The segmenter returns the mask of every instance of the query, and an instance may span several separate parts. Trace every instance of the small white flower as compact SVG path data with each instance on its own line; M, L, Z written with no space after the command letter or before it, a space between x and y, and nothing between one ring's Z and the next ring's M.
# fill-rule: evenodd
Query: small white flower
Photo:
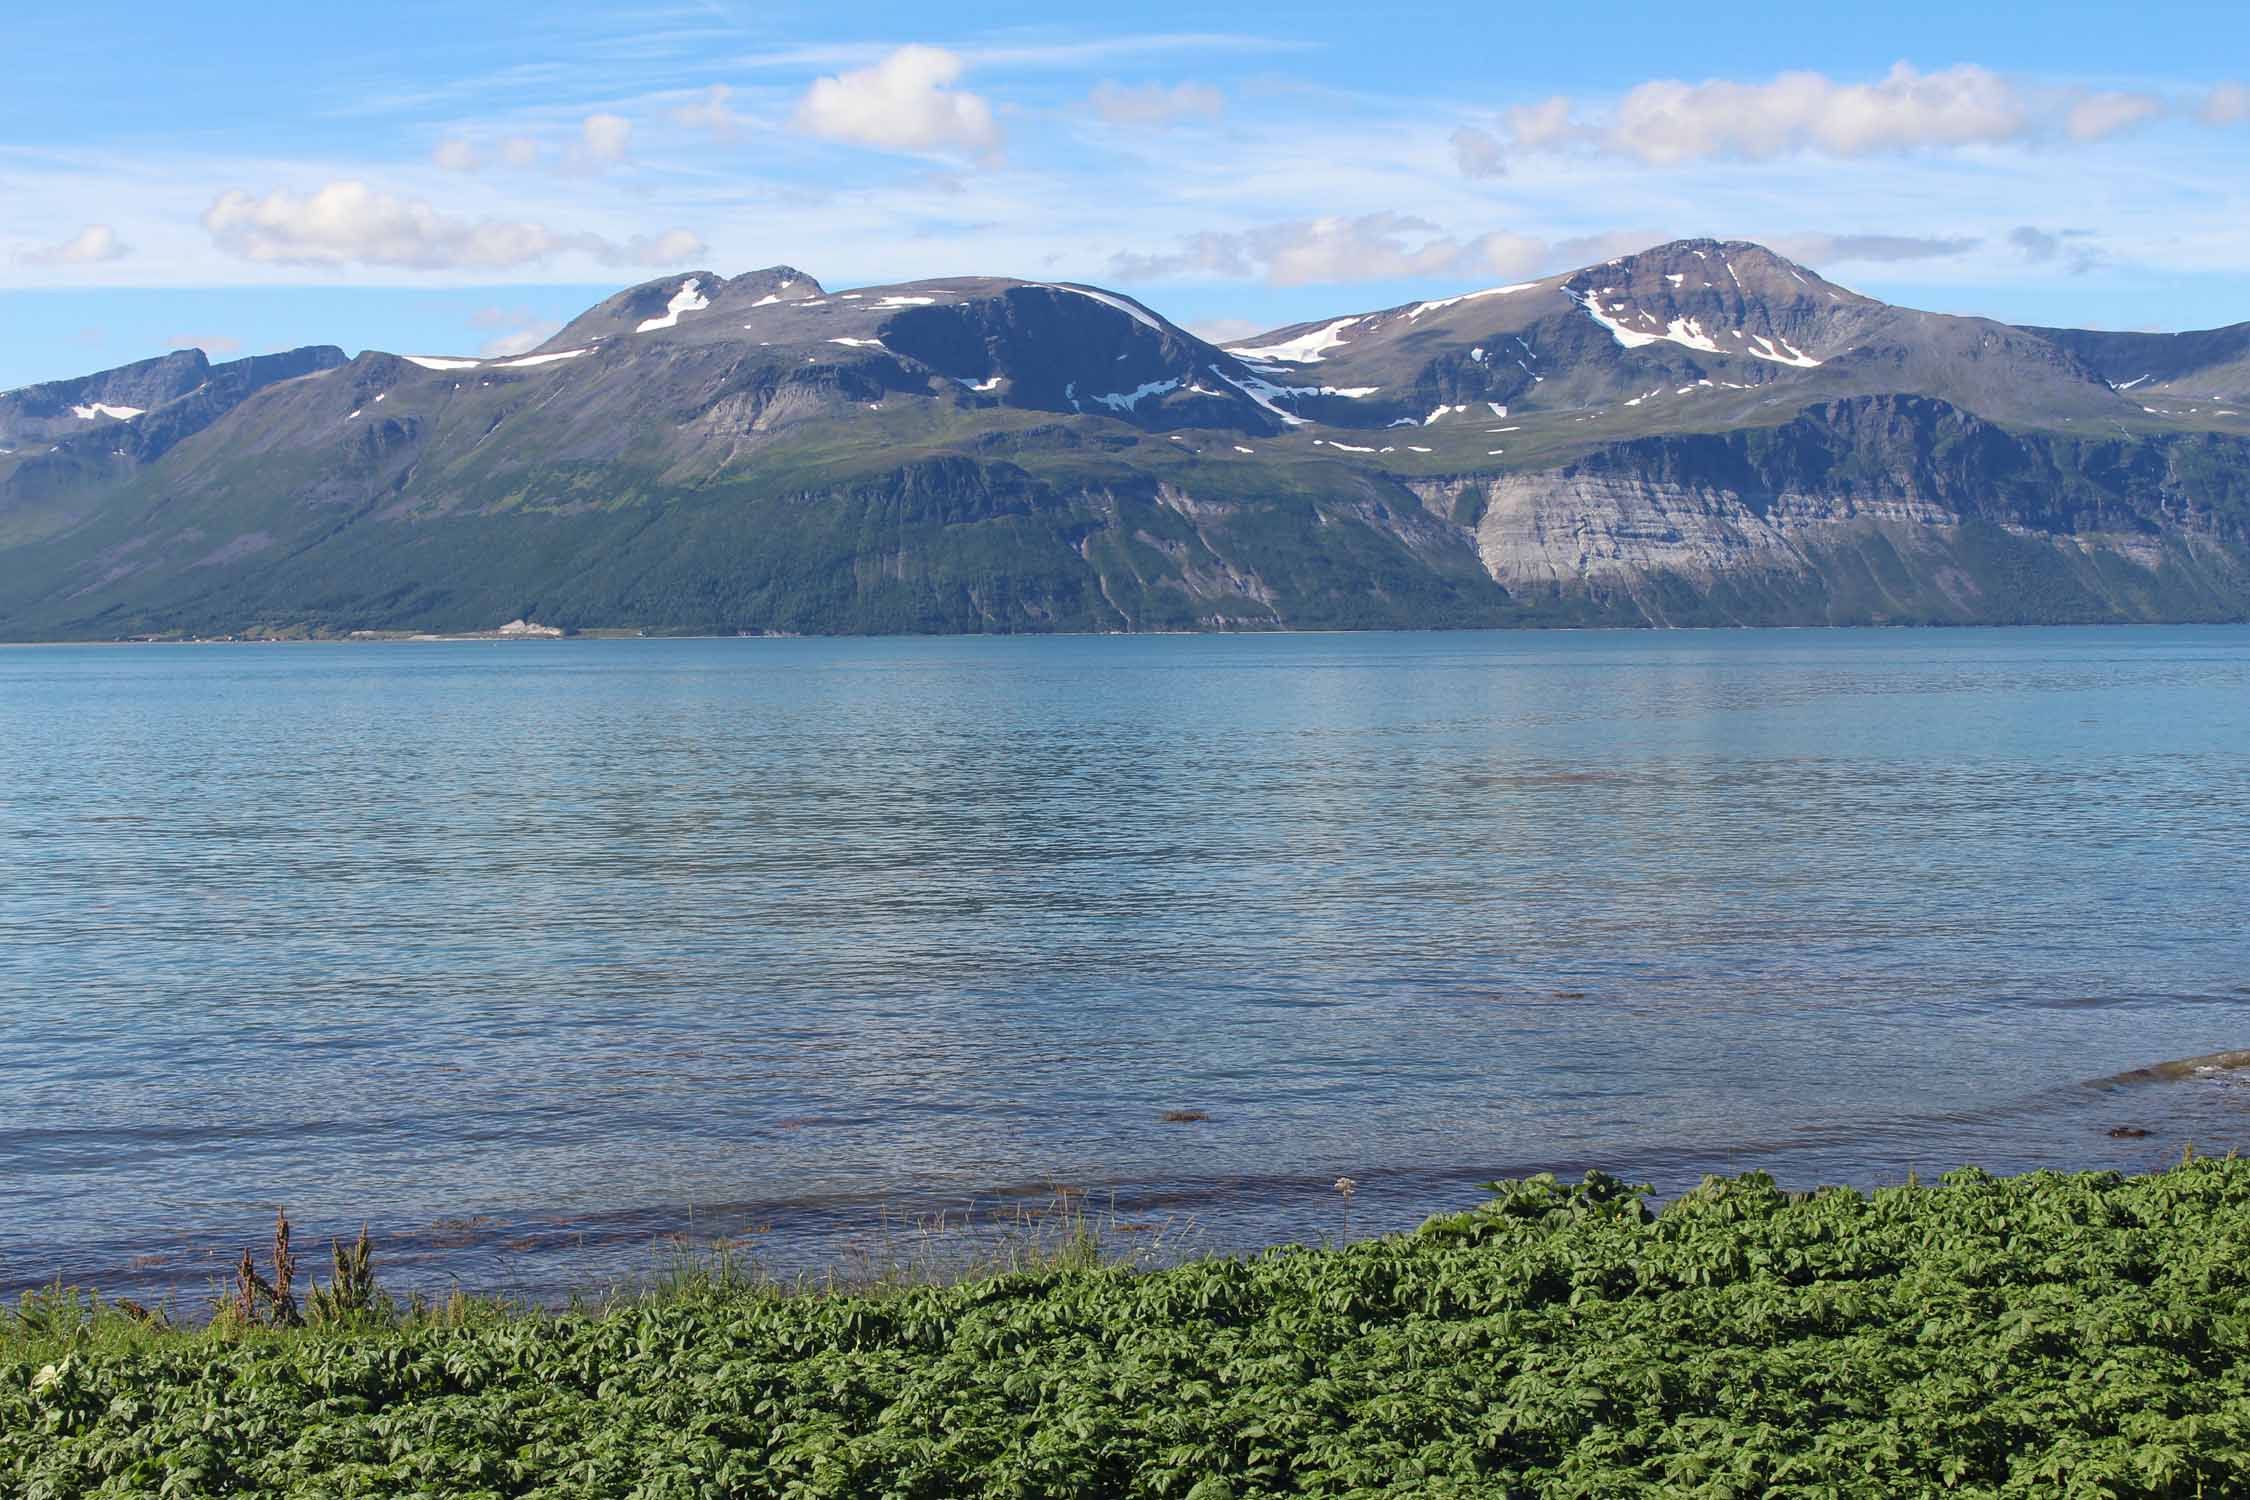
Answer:
M1334 1187L1336 1191L1348 1198L1356 1191L1357 1183L1353 1178L1346 1176L1336 1180Z

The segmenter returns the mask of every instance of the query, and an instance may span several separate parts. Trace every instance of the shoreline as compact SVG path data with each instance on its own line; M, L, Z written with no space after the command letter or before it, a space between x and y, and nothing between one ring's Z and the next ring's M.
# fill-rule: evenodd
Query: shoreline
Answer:
M1236 1174L1199 1177L1113 1179L1054 1177L908 1193L896 1190L549 1209L465 1203L428 1222L394 1213L296 1211L317 1243L371 1225L402 1289L427 1293L472 1283L530 1306L560 1306L598 1286L626 1285L654 1274L680 1253L729 1252L779 1278L820 1272L846 1260L975 1251L978 1229L1027 1223L1068 1206L1116 1224L1122 1237L1194 1238L1209 1254L1235 1255L1315 1241L1339 1228L1329 1173ZM1999 1169L2010 1175L2052 1170L2157 1171L2185 1150L2216 1155L2250 1145L2250 1117L2228 1136L2250 1062L2250 1048L2201 1053L2053 1086L1971 1117L1932 1118L1920 1145L1878 1144L1867 1123L1804 1126L1792 1137L1715 1141L1669 1151L1428 1164L1359 1160L1341 1165L1359 1187L1353 1212L1363 1232L1393 1233L1474 1202L1485 1183L1546 1173L1567 1177L1605 1170L1653 1186L1652 1201L1670 1202L1707 1177L1760 1170L1793 1189L1837 1185L1869 1193L1953 1170L1978 1154L1976 1130L2008 1126L2024 1132ZM103 1246L49 1247L45 1266L19 1243L0 1259L0 1301L56 1284L89 1286L140 1299L201 1296L226 1277L245 1243L255 1243L275 1204L246 1209L233 1231L214 1223L177 1235L128 1235Z
M420 1235L376 1232L373 1220L359 1220L382 1292L402 1310L462 1296L488 1315L535 1320L724 1287L782 1297L855 1295L923 1286L944 1287L1064 1261L1078 1269L1170 1270L1185 1265L1331 1252L1414 1236L1432 1224L1478 1212L1495 1190L1526 1182L1620 1184L1654 1213L1694 1200L1716 1183L1763 1183L1793 1202L1833 1194L1867 1201L1934 1190L1961 1173L2013 1183L2080 1178L2158 1179L2196 1162L2250 1168L2250 1151L2205 1152L2192 1141L2165 1145L2150 1139L2151 1152L2136 1169L2092 1166L2042 1167L1991 1175L1973 1163L1859 1182L1791 1182L1756 1164L1666 1186L1589 1165L1500 1176L1445 1204L1426 1205L1386 1223L1359 1199L1366 1185L1350 1176L1314 1185L1323 1223L1302 1236L1234 1242L1206 1238L1193 1216L1148 1217L1092 1190L1056 1185L1040 1192L987 1198L928 1212L887 1213L830 1258L769 1261L761 1256L764 1225L742 1232L657 1232L629 1240L644 1252L639 1268L533 1292L500 1279L474 1285L453 1274L428 1284L398 1273L425 1245ZM273 1224L285 1224L284 1238L315 1259L354 1238L352 1225L302 1223L281 1210L256 1235L209 1247L200 1293L176 1287L148 1299L64 1274L0 1290L0 1315L19 1309L58 1296L101 1308L144 1306L163 1315L167 1332L190 1334L224 1319L241 1256L265 1266ZM9 1326L0 1321L0 1363L7 1358ZM497 1237L522 1226L490 1220ZM472 1219L450 1220L451 1233L465 1232ZM722 1210L706 1210L705 1221L728 1218Z
M479 643L565 644L582 642L751 641L908 641L1102 639L1169 639L1418 635L1583 635L1662 636L1705 634L1736 636L1760 632L1826 634L1865 631L1942 633L2068 630L2250 629L2250 619L2148 621L2144 620L1959 622L1862 622L1820 625L1784 624L1432 626L1355 629L1288 627L1192 630L880 632L799 632L758 630L729 633L674 632L646 627L597 627L557 629L555 633L507 633L496 630L458 633L356 631L338 635L0 640L0 650L101 647L412 645Z

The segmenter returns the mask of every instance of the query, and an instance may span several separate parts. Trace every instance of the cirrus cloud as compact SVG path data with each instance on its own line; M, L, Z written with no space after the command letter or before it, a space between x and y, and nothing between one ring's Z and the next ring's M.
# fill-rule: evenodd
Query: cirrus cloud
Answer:
M1272 224L1237 232L1206 232L1188 236L1174 252L1156 254L1119 253L1112 258L1112 272L1129 281L1193 278L1260 279L1273 286L1398 279L1441 274L1520 274L1551 253L1545 241L1496 231L1465 240L1444 233L1431 222L1394 211L1350 217L1331 216Z
M1846 263L1896 263L1945 258L1963 254L1981 247L1983 241L1974 237L1912 236L1889 234L1854 234L1800 233L1775 235L1764 241L1769 247L1790 258L1817 267Z
M1086 101L1096 115L1109 123L1132 126L1169 126L1191 119L1215 122L1224 113L1225 96L1213 86L1182 82L1168 88L1160 84L1129 86L1106 80L1095 87Z
M886 150L914 152L961 150L990 154L1002 140L988 103L978 95L951 87L965 70L962 59L951 51L924 45L909 45L895 50L872 66L817 79L800 101L794 119L798 129L825 140Z

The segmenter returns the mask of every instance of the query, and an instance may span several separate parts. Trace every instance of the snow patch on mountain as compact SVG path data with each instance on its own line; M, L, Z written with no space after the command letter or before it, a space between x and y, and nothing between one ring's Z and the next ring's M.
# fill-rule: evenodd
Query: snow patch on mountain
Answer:
M1362 320L1357 316L1340 319L1293 339L1270 344L1226 348L1225 352L1240 357L1282 361L1290 363L1318 363L1326 351L1347 343L1341 332Z
M1164 331L1164 325L1151 313L1122 298L1109 293L1072 285L1033 283L1044 287L1085 297L1124 313L1136 321L1159 331Z
M516 368L533 367L575 358L591 352L591 346L574 349L526 356L499 362L499 368Z
M1181 380L1173 378L1160 381L1148 382L1129 392L1104 394L1088 398L1095 402L1109 407L1113 410L1132 410L1140 400L1152 395L1164 394L1179 388Z
M1424 314L1473 300L1489 297L1510 295L1537 287L1539 283L1531 282L1486 289L1443 299L1421 302L1411 309L1405 315L1408 321L1414 321Z
M703 310L709 307L709 300L701 295L699 278L690 278L671 298L663 315L645 320L636 327L636 333L644 333L675 327L683 314Z
M1777 338L1769 339L1762 335L1751 338L1749 342L1757 347L1750 347L1744 351L1755 357L1800 368L1816 368L1824 362L1795 350L1784 341Z
M1306 425L1305 419L1285 410L1277 404L1277 399L1318 393L1316 388L1294 388L1278 386L1255 375L1237 379L1214 366L1210 368L1210 373L1240 391L1254 403L1287 425L1296 426Z

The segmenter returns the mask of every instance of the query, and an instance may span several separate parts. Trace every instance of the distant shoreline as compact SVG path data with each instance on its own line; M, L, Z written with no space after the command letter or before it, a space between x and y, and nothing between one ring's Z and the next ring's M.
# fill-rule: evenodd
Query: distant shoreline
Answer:
M1280 627L1251 629L1070 631L830 632L745 631L732 633L655 631L632 627L592 627L553 634L481 632L355 632L342 635L0 640L0 650L69 647L174 647L193 646L420 645L488 642L550 644L603 641L871 641L1224 638L1413 635L1649 635L1782 633L1825 634L1864 631L1905 632L1996 632L2026 630L2250 629L2250 620L2105 620L2037 622L1911 622L1820 625L1780 624L1431 626L1366 628Z

